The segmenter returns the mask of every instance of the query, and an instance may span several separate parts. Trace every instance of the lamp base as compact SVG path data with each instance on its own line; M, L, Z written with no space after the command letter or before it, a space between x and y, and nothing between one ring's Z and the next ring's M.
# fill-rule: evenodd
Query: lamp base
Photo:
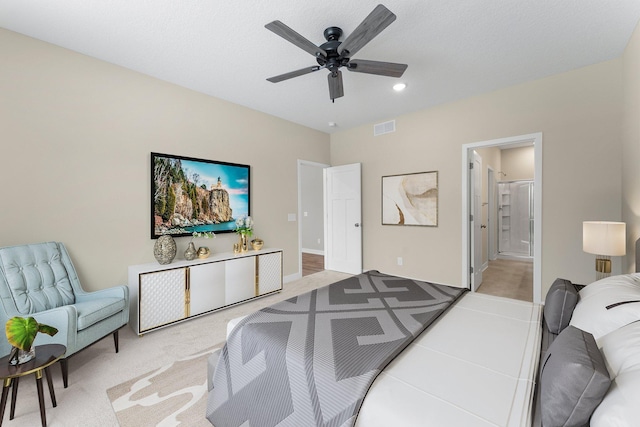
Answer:
M596 276L597 280L598 280L611 276L611 260L609 256L599 255L596 257L595 264Z

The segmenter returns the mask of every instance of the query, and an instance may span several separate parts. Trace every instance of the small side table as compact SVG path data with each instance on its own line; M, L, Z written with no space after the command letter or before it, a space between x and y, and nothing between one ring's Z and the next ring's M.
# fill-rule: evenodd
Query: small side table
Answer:
M0 358L0 377L3 381L3 386L0 404L0 425L1 427L6 407L9 388L12 385L12 398L10 415L10 419L14 418L16 400L19 381L20 377L35 373L42 426L46 427L46 419L42 381L42 373L43 369L46 376L53 407L57 406L51 375L48 368L59 360L66 353L66 346L58 344L47 344L35 347L36 357L28 362L18 365L13 366L9 364L9 356Z

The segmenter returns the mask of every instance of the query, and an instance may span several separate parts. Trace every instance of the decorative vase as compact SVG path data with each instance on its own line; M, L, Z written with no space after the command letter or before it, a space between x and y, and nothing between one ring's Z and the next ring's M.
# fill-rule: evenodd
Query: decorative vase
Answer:
M191 240L188 245L186 251L185 249L184 255L185 259L190 261L191 260L195 259L197 255L196 249L194 244Z
M245 234L241 233L240 236L240 252L244 253L248 251L248 236Z
M156 259L159 263L163 265L171 263L175 257L177 250L176 244L174 239L169 235L163 235L159 237L154 245L154 255Z
M30 351L25 351L20 349L16 347L12 347L12 350L10 354L9 363L13 366L22 364L28 362L36 357L35 350L35 346L32 346Z
M252 239L251 244L254 250L258 251L263 248L264 243L262 239L259 239L257 238L253 240Z
M207 258L210 254L210 249L207 247L199 247L197 251L197 254L198 258L203 259Z

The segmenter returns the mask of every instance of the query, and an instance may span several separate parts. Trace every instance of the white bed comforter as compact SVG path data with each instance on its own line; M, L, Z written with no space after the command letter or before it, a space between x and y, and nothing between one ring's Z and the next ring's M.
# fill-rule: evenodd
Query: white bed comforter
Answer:
M453 427L498 426L530 426L533 415L533 395L540 349L542 309L540 305L474 293L467 293L453 307L400 354L375 380L365 399L356 423L356 427L421 426Z

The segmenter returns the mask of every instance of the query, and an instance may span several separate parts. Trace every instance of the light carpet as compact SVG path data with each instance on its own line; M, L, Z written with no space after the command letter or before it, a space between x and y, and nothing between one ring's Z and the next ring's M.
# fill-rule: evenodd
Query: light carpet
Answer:
M118 427L120 422L105 391L134 378L138 378L153 370L166 366L193 353L206 351L226 339L226 324L231 319L248 314L274 303L345 278L351 275L330 271L323 271L284 284L282 292L215 312L138 337L129 326L120 330L120 352L116 354L113 349L113 341L110 336L73 356L69 362L69 387L63 389L59 366L55 366L51 369L55 386L55 391L58 405L53 409L47 395L45 401L48 427ZM5 420L10 427L31 427L40 425L40 419L35 381L30 379L20 383L15 419L10 422ZM154 426L143 419L138 421L138 426ZM203 364L202 375L206 375L206 368ZM204 408L201 415L204 420Z
M222 343L211 348L181 359L111 388L106 390L121 427L139 427L144 419L144 425L149 425L165 427L177 426L200 427L212 427L204 416L207 403L207 383L206 372L207 360L213 351L222 347Z

